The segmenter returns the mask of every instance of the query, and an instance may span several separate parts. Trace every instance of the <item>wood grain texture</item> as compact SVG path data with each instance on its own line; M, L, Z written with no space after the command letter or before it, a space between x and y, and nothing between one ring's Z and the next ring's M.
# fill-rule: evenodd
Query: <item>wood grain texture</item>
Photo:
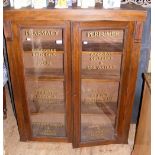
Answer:
M74 148L88 146L116 143L127 143L128 134L135 88L135 84L137 72L140 50L140 46L142 31L142 23L146 17L146 11L145 11L139 7L133 7L130 5L127 7L123 6L119 9L100 9L96 8L92 9L81 9L77 8L71 9L39 9L25 8L17 10L13 9L4 9L4 23L6 23L4 30L7 40L8 54L15 102L19 129L21 140L26 141L26 140L43 141L55 141L72 142ZM114 125L115 130L113 138L107 140L81 141L81 95L82 91L81 82L82 78L89 82L92 80L101 81L106 83L111 82L116 82L119 84L119 88L113 90L117 91L118 97L117 101L118 106L116 122ZM34 80L42 80L46 82L49 80L57 80L64 81L64 93L65 91L64 99L66 103L65 110L66 108L66 127L65 125L66 133L66 137L33 137L32 132L28 102L26 90L26 85L25 81L29 79ZM53 66L58 68L51 69L51 67L40 70L40 68L34 68L31 63L27 63L31 60L27 55L26 62L27 67L25 70L24 51L29 56L32 49L32 43L29 43L22 40L22 29L38 29L59 29L59 37L52 40L61 39L64 41L62 46L57 47L55 43L50 42L42 44L45 49L51 48L53 45L60 54L64 56L63 63L63 71L62 68L62 63L59 67L58 63L63 58L55 59L55 66ZM108 70L101 75L97 72L92 71L90 72L84 68L82 71L82 56L89 52L107 52L106 49L114 55L111 61L107 61L106 66L112 64L118 65L115 72ZM104 30L121 31L121 36L117 38L109 37L108 42L101 46L102 41L106 42L106 39L100 38L94 40L89 46L85 45L82 45L82 34L83 31L97 31ZM83 64L86 63L90 64L87 57L85 57ZM46 42L51 38L45 37ZM22 46L24 42L25 42L24 49ZM84 39L87 39L84 33ZM111 93L112 89L107 91Z
M76 122L74 128L74 132L76 132L78 139L74 137L76 141L74 141L73 145L74 147L83 146L89 146L102 144L117 143L127 143L127 137L124 136L128 134L128 127L123 125L124 121L125 123L131 115L126 115L128 114L123 112L130 107L128 105L126 108L126 102L127 98L126 93L127 95L127 90L126 86L128 82L127 80L129 77L130 64L131 60L130 57L131 51L130 47L132 46L133 38L132 38L134 30L134 24L132 21L131 23L125 22L79 22L79 27L77 26L78 24L73 27L76 28L74 35L75 37L76 35L76 40L74 40L74 47L78 47L72 51L75 53L74 57L74 61L75 65L77 68L76 72L73 72L73 76L77 79L73 78L76 88L74 93L75 93L77 98L75 99L74 97L74 109L75 107L74 114L74 121ZM119 102L119 106L121 110L118 110L118 121L117 125L118 129L117 128L118 133L117 138L113 140L105 141L104 140L94 141L81 142L79 141L80 135L81 123L80 119L81 115L80 109L81 105L81 95L80 97L81 91L81 78L80 80L81 72L80 70L81 66L81 46L79 42L81 42L81 31L87 29L91 30L92 27L93 31L95 29L99 29L102 27L106 27L109 26L110 28L117 27L117 29L123 29L125 33L124 40L125 43L123 53L123 58L121 73L121 84L120 86L121 88L119 92L119 96L121 97L118 102ZM95 77L97 78L97 79L101 77L99 75ZM107 78L107 80L109 76L109 80L111 78L110 74ZM120 134L119 131L123 131ZM78 35L77 33L78 30ZM75 66L74 69L75 71ZM79 81L78 83L76 82ZM124 96L124 101L123 99Z
M66 95L65 93L66 99L66 121L67 119L66 125L67 123L66 127L67 135L69 143L70 142L72 141L73 133L72 126L71 122L72 122L73 115L72 111L71 92L71 54L72 56L71 49L71 34L70 29L71 31L70 23L71 22L67 21L65 23L66 26L64 32L65 48L64 46L65 51L64 64L64 70L65 74L64 72L65 79L64 80L66 81L65 86Z
M123 136L129 132L124 130L126 130L126 127L124 126L124 122L126 122L127 117L128 117L125 111L126 110L129 108L129 105L126 104L127 100L128 89L127 91L128 83L130 86L129 78L130 80L129 70L130 72L131 59L132 48L131 48L133 45L133 38L134 28L134 24L133 22L129 22L128 25L128 27L125 32L126 38L125 36L124 44L124 48L123 52L124 54L122 62L121 76L120 87L118 103L118 116L116 122L117 135L119 140L125 143L127 143L127 141L126 137Z
M79 37L78 26L79 28L79 23L74 22L73 25L74 29L73 30L73 39L74 41L72 55L72 77L73 83L72 87L73 95L73 106L74 118L73 116L74 121L73 130L74 130L73 135L73 147L75 148L79 147L80 137L80 110L79 106L80 98L80 71L79 73L80 67L80 62L79 58L80 56L79 49L76 47L79 47L80 43Z
M123 139L121 140L126 141L128 136L129 126L131 119L132 107L134 99L135 88L137 75L138 66L139 62L140 50L140 43L135 43L134 42L133 47L130 57L129 69L128 76L126 76L126 85L124 85L125 89L125 91L124 89L126 95L122 95L121 98L123 98L125 105L120 107L120 109L124 111L119 112L123 114L121 115L120 113L121 118L120 119L120 127L119 134L121 133ZM123 109L124 106L124 110ZM131 77L133 78L130 78Z
M135 22L135 35L134 33L135 37L134 35L135 42L141 42L142 35L143 29L143 22Z
M144 21L146 17L146 12L141 7L129 8L127 5L126 8L114 9L113 10L109 9L100 9L96 8L86 9L75 8L71 9L40 9L24 8L17 10L11 8L9 9L5 9L4 12L4 19L8 19L12 20L16 19L31 20L63 20L82 21L88 21L101 20L120 21L135 21L137 20ZM63 17L62 15L63 13Z
M14 52L12 48L12 47L16 47L15 42L7 41L7 48L9 64L10 69L10 73L12 85L14 97L15 103L15 105L17 116L18 127L20 135L20 140L22 141L26 141L27 139L27 133L25 124L25 120L24 115L22 103L23 103L23 91L19 91L22 89L20 82L21 82L24 80L20 81L19 79L22 77L18 74L20 74L20 72L18 72L17 66L19 67L20 62L19 62L18 58L19 60L17 53L12 53ZM18 76L18 80L17 79Z
M5 28L4 27L4 32L6 40L11 41L13 38L12 32L11 21L9 20L5 20L3 24Z
M48 142L40 141L40 139L35 141L24 142L19 141L19 134L17 125L15 117L14 117L11 105L10 99L7 88L6 90L6 95L8 111L8 116L6 120L4 120L4 152L5 154L18 155L20 154L25 155L29 154L32 155L48 155L46 154L54 155L58 154L59 155L99 155L103 154L106 155L121 155L119 154L125 155L129 155L131 154L134 138L135 128L135 124L132 124L130 128L129 143L130 144L118 144L104 145L93 147L87 147L83 148L73 149L71 144L70 143L58 142Z
M151 155L151 94L150 81L149 83L148 79L145 79L143 94L142 105L141 104L140 116L139 120L138 125L136 136L134 147L134 149L132 153L132 155ZM151 78L150 75L145 75L148 76Z
M32 134L30 119L30 115L27 102L27 98L25 82L25 78L26 76L24 72L23 55L21 46L20 42L21 37L18 35L21 27L30 27L32 24L32 28L35 24L41 25L43 24L39 22L37 23L36 21L32 22L19 21L14 23L12 23L13 35L14 33L15 38L11 43L13 44L9 45L9 41L7 42L8 48L9 61L10 65L11 75L13 86L13 90L15 99L15 103L16 107L20 134L21 136L21 140L26 141L24 140L31 139ZM66 82L65 84L69 86L67 88L65 85L65 92L67 97L65 98L66 104L67 118L66 116L67 126L67 137L71 137L70 134L70 120L71 116L70 107L70 86L70 70L72 69L69 69L71 60L68 57L70 45L68 41L70 38L70 31L69 33L70 28L67 28L67 24L63 22L59 22L59 21L56 23L50 21L45 23L50 25L48 27L52 24L53 27L59 27L63 28L66 35L64 35L65 45L65 52L66 50L64 64L66 68L64 72L65 72L65 78ZM15 50L10 50L13 46Z

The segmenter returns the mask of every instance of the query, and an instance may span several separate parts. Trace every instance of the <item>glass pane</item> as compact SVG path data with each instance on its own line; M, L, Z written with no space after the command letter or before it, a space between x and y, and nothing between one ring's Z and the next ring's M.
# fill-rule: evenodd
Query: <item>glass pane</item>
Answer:
M58 29L44 28L25 28L25 29L23 28L21 32L23 48L24 51L32 51L32 49L56 49L56 51L63 51L64 48L63 45L62 29Z
M102 80L80 80L82 81L81 86L81 141L83 142L99 140L111 140L115 138L115 123L117 107L118 93L119 86L119 82L105 82Z
M87 75L120 75L121 61L122 54L121 53L111 52L82 52L82 74Z
M123 50L123 39L124 31L122 30L110 30L103 29L99 30L88 30L82 31L82 51L96 51L115 52L119 52Z
M64 83L63 81L53 80L48 81L46 80L28 80L27 78L26 85L27 95L30 112L31 122L32 120L32 126L33 136L47 136L54 136L60 137L65 136L65 113L64 94ZM49 132L49 135L48 134L48 133L45 132Z
M25 69L27 76L28 74L43 75L50 75L54 74L56 75L60 75L62 76L64 71L63 64L64 54L59 52L52 52L49 50L43 51L39 50L35 50L35 53L34 51L30 52L24 52L24 63Z
M49 138L56 137L66 137L66 106L65 102L64 67L64 56L63 33L63 29L57 28L41 27L37 27L33 28L21 28L21 41L23 52L23 61L25 73L25 83L27 98L28 106L30 114L31 127L32 131L32 137L45 137Z
M63 33L62 29L40 28L25 28L21 29L22 42L23 54L23 60L26 74L29 75L27 74L33 75L34 74L38 76L44 75L48 75L52 76L56 75L57 76L63 76L64 69L63 66L64 52L63 37Z

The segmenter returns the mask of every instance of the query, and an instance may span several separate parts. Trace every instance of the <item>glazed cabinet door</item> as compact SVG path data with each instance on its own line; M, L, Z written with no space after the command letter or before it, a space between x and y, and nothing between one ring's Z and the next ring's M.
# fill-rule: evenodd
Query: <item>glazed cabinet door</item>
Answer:
M14 68L14 75L12 75L15 100L20 134L21 136L21 140L60 141L70 141L71 137L71 104L70 100L71 96L71 90L70 47L70 23L68 22L54 21L56 22L46 21L16 21L12 23L13 35L13 42L12 42L14 49L12 49L12 54L14 58L10 56L10 62L13 62Z
M128 89L129 68L130 62L130 56L132 48L133 23L127 22L108 22L77 22L73 24L73 37L74 35L73 43L74 41L73 50L73 69L72 67L73 75L73 97L74 109L74 129L73 146L76 147L98 145L102 144L117 143L127 143L128 126L125 122L129 122L130 115L126 114L126 110L131 109L131 105L126 103L127 98L126 94L130 93Z

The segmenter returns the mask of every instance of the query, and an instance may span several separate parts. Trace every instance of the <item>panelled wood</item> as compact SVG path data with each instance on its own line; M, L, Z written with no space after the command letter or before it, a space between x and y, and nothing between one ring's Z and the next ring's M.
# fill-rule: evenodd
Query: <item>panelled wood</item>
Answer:
M125 120L122 121L123 127L122 125L122 130L126 129L126 134L124 134L124 139L127 139L128 135L129 128L131 117L130 118L132 111L132 107L134 99L134 95L135 91L136 82L138 67L140 52L140 44L136 44L136 42L133 46L133 50L131 55L130 72L129 77L133 77L131 78L129 78L127 89L127 99L126 106L128 106L128 109L125 109L126 122Z
M132 48L131 53L129 67L130 67L129 70L129 74L127 80L126 78L127 84L127 90L126 95L127 93L127 98L124 111L124 116L126 117L126 121L124 120L120 120L120 121L122 125L122 126L121 130L118 131L122 133L124 132L124 136L123 136L125 141L126 138L127 140L128 134L130 121L131 119L132 107L134 99L135 89L137 76L139 60L140 56L140 52L141 44L136 42L138 41L136 40L132 40L133 43L131 43ZM140 42L141 39L137 40ZM124 131L125 128L126 131L125 132ZM128 109L127 107L128 105ZM136 29L135 30L136 32ZM131 77L133 78L130 78Z
M74 22L73 25L74 29L73 30L73 45L72 64L73 62L72 68L73 72L72 73L72 77L73 85L72 83L73 99L73 110L74 114L73 118L74 122L73 127L73 138L72 136L73 141L73 145L74 147L78 147L79 145L80 138L79 131L80 133L79 123L76 123L80 121L80 111L79 107L80 95L80 80L79 82L80 77L79 70L80 70L79 63L79 54L77 46L79 46L80 42L78 41L80 41L78 37L77 36L79 35L78 30L79 23Z
M4 31L5 36L6 40L11 41L12 41L13 37L12 32L11 21L9 20L5 20L7 21L3 21L5 22L3 23L5 28Z
M17 118L20 135L20 139L24 141L28 140L39 141L72 142L74 148L79 147L108 144L127 143L128 134L132 108L136 80L143 23L146 17L146 11L139 6L131 5L122 5L120 9L105 9L101 8L81 9L75 7L68 9L40 9L24 8L17 10L10 8L4 10L4 31L7 42L8 53L11 77L17 114Z
M126 108L128 111L129 106L130 105L126 104L128 91L128 83L130 78L129 71L130 73L131 56L132 50L133 49L129 48L133 46L133 38L134 28L134 24L135 23L131 22L129 23L128 24L128 29L126 31L126 37L124 41L124 57L122 61L122 63L125 65L122 65L122 69L121 73L122 73L121 81L120 85L121 85L120 89L119 98L119 102L120 102L118 106L118 115L119 113L117 120L117 127L116 125L118 135L118 139L121 141L123 141L123 139L125 139L124 143L127 143L127 139L123 136L125 135L129 132L125 131L124 124L125 123L127 118L126 111L125 112Z
M140 42L142 37L143 27L143 23L141 22L135 22L135 32L134 36L135 42Z
M121 65L122 66L121 73L122 74L120 83L120 87L119 96L124 96L125 98L125 100L127 100L127 96L124 95L126 95L128 90L127 89L125 86L125 84L122 84L122 81L126 82L127 77L128 79L129 73L129 65L131 60L130 59L131 50L128 47L132 46L132 36L134 31L133 26L134 28L134 24L133 22L129 23L119 22L115 23L101 22L91 22L85 23L87 22L81 22L80 24L80 28L77 30L79 31L79 35L73 34L77 37L76 38L78 37L78 43L74 41L75 45L73 46L79 47L79 50L75 49L74 52L74 54L75 52L77 57L74 56L75 61L74 61L81 69L81 63L80 65L81 60L81 56L78 54L81 53L83 54L81 47L79 43L79 39L81 42L81 35L80 37L81 31L82 31L88 28L89 29L93 28L94 29L100 29L101 26L105 28L108 24L109 28L111 28L115 27L115 24L117 24L117 29L123 28L124 32L124 39L125 37L124 43L125 41L124 50L122 51L123 55L123 59ZM126 108L125 102L124 102L120 99L118 99L119 107L121 107L122 108L122 112L119 108L117 112L118 116L118 120L121 120L119 125L119 121L116 124L119 129L117 129L118 131L124 129L122 126L123 124L122 117L124 117L126 119L123 121L126 121L127 117L126 117L126 113L124 113L124 111L128 106ZM92 144L93 143L94 145L94 142L86 142L86 143L78 141L78 139L74 137L77 140L76 145L78 142L78 146L87 146ZM117 136L115 140L113 140L121 143L122 141L124 142L126 141L121 140L124 139L123 134L122 132L119 136L119 131ZM74 112L76 115L79 114L81 108L80 102L81 102L83 102L78 99L80 101L78 104L76 103L76 107ZM72 76L79 77L80 72L80 68L77 72ZM79 116L77 120L74 119L74 121L78 121L76 123L76 125L79 124L79 129L80 127L80 119ZM75 89L77 95L80 98L79 93L81 88L79 87L76 91ZM107 143L107 141L102 141L100 140L97 144L101 143L102 144ZM126 130L123 130L124 134L128 134ZM79 132L77 137L81 136L80 135L80 130ZM74 103L78 100L76 99L76 101L74 99ZM77 147L75 144L74 147ZM100 76L96 76L97 78ZM81 72L84 73L85 75L85 72ZM74 128L76 128L75 125ZM125 138L126 140L128 139L126 138ZM77 83L77 78L76 81ZM123 90L122 92L120 91Z
M23 141L27 141L28 139L28 135L29 131L27 131L26 122L25 118L24 107L27 105L25 104L24 106L25 100L25 96L24 91L21 91L24 86L22 73L20 73L24 70L21 67L21 62L18 53L14 53L14 50L11 48L13 47L17 49L17 40L16 42L17 36L15 40L14 38L14 42L10 41L7 41L7 48L9 64L10 69L10 73L12 85L14 97L16 110L17 115L18 127L20 135L20 140ZM12 24L13 33L15 28L14 28ZM18 76L18 81L17 79ZM14 36L16 36L15 34Z
M65 95L68 96L65 98L66 104L67 102L66 106L67 116L66 118L67 122L66 121L67 125L66 127L67 137L68 137L72 137L68 135L70 135L70 120L68 121L69 118L71 118L70 113L70 106L71 108L69 101L70 103L70 87L63 87L65 88L65 92L69 95ZM23 26L26 27L24 26L30 27L32 25L33 28L33 25L37 23L37 21L31 22L30 23L23 21L17 21L15 22L17 23L12 26L16 27L16 31L14 31L14 34L18 34L18 30ZM69 36L70 36L69 33L71 32L67 31L70 29L68 28L66 28L66 33L65 30L65 23L63 22L57 22L56 24L49 21L48 23L54 25L56 27L60 26L64 29L64 33L68 34L63 36L65 36L64 40L67 41ZM69 74L71 73L68 73L69 71L66 67L70 66L68 61L70 61L70 59L69 58L65 58L65 71L64 69L65 74L65 78L67 79L65 83L69 86L70 80L70 76ZM28 119L27 127L29 130L29 132L25 132L25 133L29 133L29 137L31 137L32 133L32 131L30 125L31 124L30 121L30 114L28 110L28 107L25 107L24 110L26 112L23 112L24 114L26 113L27 121ZM66 43L68 42L64 43L65 45L64 49L67 53L64 55L68 55L68 54L70 51L68 45L70 46L70 45ZM22 60L22 53L21 50L22 50L20 46L19 45L21 44L17 45L19 47L17 48L16 48L19 53L18 53L20 56L20 60ZM20 43L20 37L18 36L16 37L17 39L16 44ZM27 106L26 102L25 104L24 102L24 106ZM39 21L38 24L39 26L39 22L41 26L42 25ZM22 71L25 69L18 69ZM23 71L23 76L25 76L25 74ZM24 90L25 86L25 84L23 87ZM26 95L25 97L22 97L26 99ZM21 80L19 81L23 81L23 82L25 81ZM67 140L69 138L66 138L66 139ZM25 95L27 94L25 93L24 93ZM23 63L22 61L20 62ZM27 112L26 110L27 108ZM24 80L24 77L23 78Z
M66 83L65 87L66 93L66 107L67 105L66 112L67 116L66 117L67 121L67 125L66 132L67 130L68 141L71 142L72 140L72 138L73 134L71 120L72 122L72 111L71 94L71 40L70 42L71 38L71 33L70 28L71 30L70 23L71 22L66 21L66 30L65 28L66 35L64 36L65 42L66 40L64 47L65 45L65 52L68 54L65 54L64 61L64 66L66 70L65 71L65 75L64 73Z

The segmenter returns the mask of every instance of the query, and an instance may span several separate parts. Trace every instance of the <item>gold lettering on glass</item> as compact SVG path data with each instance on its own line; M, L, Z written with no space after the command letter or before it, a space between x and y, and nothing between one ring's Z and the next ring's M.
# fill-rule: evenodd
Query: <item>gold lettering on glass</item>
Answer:
M115 67L112 65L95 65L97 66L93 65L89 65L87 66L88 70L106 70L113 69Z
M46 89L48 88L44 89L42 87L42 89L40 88L38 89L37 89L34 91L32 93L30 97L30 98L33 102L34 103L38 105L39 106L43 105L44 104L49 105L53 104L51 105L56 104L63 104L62 100L63 102L64 98L63 100L63 94L58 91L54 89Z
M41 127L45 127L49 129L52 128L56 128L54 129L59 128L64 128L64 125L61 123L55 123L41 122L33 122L32 125L33 128L34 126Z
M46 135L57 135L57 130L60 129L64 128L64 125L60 123L54 123L40 122L33 122L32 125L33 131L34 133L37 132L37 134Z
M52 31L54 30L25 30L25 36L57 36L59 32L60 31L54 31L56 30Z
M48 66L53 64L52 61L46 59L45 57L49 57L56 56L56 49L32 49L32 56L35 57L36 57L36 61L35 61L37 66Z
M89 57L90 61L97 61L98 64L96 65L88 65L87 68L89 70L107 70L112 69L115 67L112 65L104 65L104 61L107 60L111 60L112 59L111 54L110 52L90 52L90 59Z
M41 88L43 89L36 89L34 93L36 95L33 95L33 98L40 99L57 99L58 96L57 95L58 93L59 92L53 89L45 89Z
M97 137L104 136L105 134L104 130L102 129L104 128L99 125L94 125L97 127L91 127L87 130L86 135L86 136Z
M90 55L90 61L97 61L102 60L100 61L105 60L111 60L112 59L111 54L110 52L91 52Z
M88 105L89 104L102 103L105 102L103 103L107 102L105 103L113 101L112 100L112 95L110 95L106 93L105 94L105 90L93 90L91 91L92 93L88 95L84 98L84 103L82 104L87 104Z
M117 31L112 31L108 30L110 31L106 30L108 31L95 31L87 32L86 35L88 38L92 38L105 37L116 37L120 35L121 34Z

